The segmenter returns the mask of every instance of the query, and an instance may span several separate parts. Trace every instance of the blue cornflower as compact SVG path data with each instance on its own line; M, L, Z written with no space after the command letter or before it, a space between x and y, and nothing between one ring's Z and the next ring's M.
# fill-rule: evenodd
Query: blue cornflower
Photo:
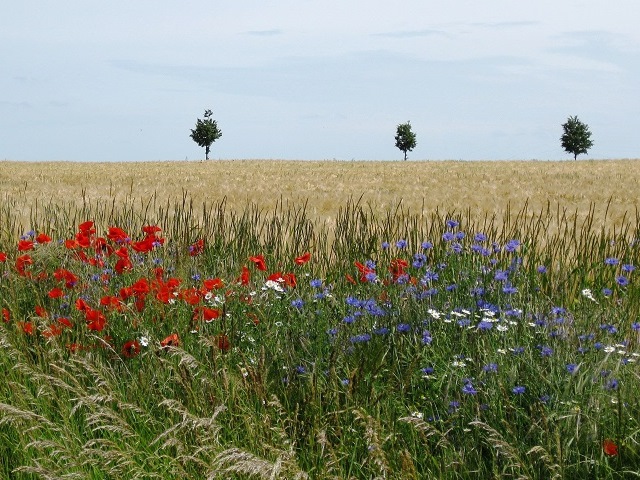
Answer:
M350 324L354 323L355 319L355 316L353 315L348 315L343 318L343 322L349 324Z
M568 373L573 374L575 373L578 367L578 365L573 363L569 363L571 364L567 364L566 367Z
M512 389L512 393L516 395L521 395L525 393L526 389L526 387L524 386L516 386Z
M455 253L457 254L462 253L463 249L463 246L459 243L456 242L451 245L451 250Z
M606 297L608 297L612 295L612 290L608 288L603 288L602 290L602 294Z
M196 273L197 274L192 275L192 280L197 281L199 281L201 279L201 275Z
M457 232L456 231L455 238L456 240L460 240L464 239L465 235L465 233L461 231Z
M300 365L296 367L296 372L301 375L306 373L306 368L304 366Z
M312 279L310 282L310 286L313 288L320 288L322 285L322 280L320 279Z
M623 286L627 286L629 283L629 281L627 277L622 275L620 275L616 277L616 281L618 285Z
M549 402L550 398L551 397L547 394L543 394L545 395L540 396L539 401L540 399L540 402L545 404Z
M383 250L387 250L389 247L390 246L388 242L387 241L383 241L381 245L381 246Z
M437 281L439 278L439 274L430 270L427 270L421 280L421 284L425 285L433 281Z
M374 272L368 272L367 274L366 272L365 279L370 283L375 283L377 280L377 274Z
M507 284L502 288L503 293L508 294L514 294L518 292L518 291L517 287L515 287L509 284Z
M607 265L614 266L619 264L619 260L617 258L613 257L608 257L610 258L606 258L604 262Z
M490 363L488 364L483 366L483 371L489 373L496 373L498 370L498 365L495 363Z
M346 378L341 380L341 384L345 386L349 385L350 382L348 378L347 380Z
M371 338L370 334L365 333L365 334L356 335L351 337L350 339L351 343L364 343L368 342Z
M548 346L538 345L538 347L540 351L540 355L544 357L548 357L553 355L553 350L552 348Z
M537 270L538 273L543 274L547 273L547 267L543 265L539 265L536 270Z
M450 292L455 290L457 289L457 285L455 284L451 284L446 286L446 291Z
M629 273L635 270L636 268L634 265L630 264L624 264L626 265L622 265L621 270Z
M417 253L413 255L413 257L414 261L413 266L417 268L421 267L425 264L427 260L427 256L425 254L421 253ZM419 266L415 265L419 263Z
M475 395L477 394L477 390L475 389L470 381L468 381L464 383L466 384L462 387L462 393L469 395Z
M518 355L522 354L525 350L524 347L515 347L511 349L512 354L514 355Z
M636 331L640 331L640 323L638 322L633 322L631 325L632 330Z
M365 262L365 267L369 268L367 269L375 270L376 268L376 263L372 260L370 259Z
M612 378L608 380L604 387L605 389L610 390L617 390L619 385L618 379Z
M407 242L405 239L401 239L396 242L396 246L398 249L402 249L406 248L407 244Z
M446 222L446 226L451 229L456 228L459 224L459 222L455 220L451 219L448 219Z
M486 241L487 238L485 234L483 233L476 233L474 237L474 241L477 242L482 242Z
M432 243L428 241L423 241L421 245L421 248L427 250L427 249L431 249L433 246L433 244Z
M456 411L460 406L460 403L457 401L450 401L449 404L449 412L452 413Z
M399 323L396 328L399 333L405 333L410 332L411 328L412 327L408 324L404 323Z
M373 333L377 335L385 335L389 333L389 328L385 327L380 327L374 330L373 329Z
M291 306L298 309L302 309L304 305L304 301L300 298L297 298L291 302Z
M471 322L470 319L464 318L459 320L458 320L457 324L461 327L465 327L469 326Z
M432 338L431 334L428 330L424 330L422 336L422 343L425 345L430 345L432 342Z
M449 242L453 240L454 238L454 234L451 232L446 232L442 235L442 239L447 242Z
M478 322L477 329L480 330L489 330L493 328L493 324L492 322L484 321L485 320Z
M509 240L505 246L505 251L510 252L514 252L520 245L520 241L515 239L511 239L513 240Z
M421 369L421 372L425 375L431 375L435 372L435 368L430 366L431 367L425 367Z
M338 329L336 328L332 328L327 331L327 333L332 336L333 336L337 335L338 331Z
M508 272L506 271L498 270L495 272L494 279L494 280L499 281L504 281L508 280Z

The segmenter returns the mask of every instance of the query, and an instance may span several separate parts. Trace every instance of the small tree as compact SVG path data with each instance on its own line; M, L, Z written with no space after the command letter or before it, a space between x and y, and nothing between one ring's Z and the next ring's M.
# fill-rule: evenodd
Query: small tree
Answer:
M407 123L401 124L397 126L397 132L395 138L397 148L404 152L404 160L407 161L407 152L411 151L415 148L416 144L416 134L412 132L409 120Z
M206 160L208 160L208 156L210 151L210 145L222 136L222 131L218 129L217 122L211 118L212 114L212 110L205 110L204 119L198 119L195 128L191 130L191 137L200 147L204 147Z
M562 125L564 132L561 138L562 146L566 152L574 155L574 160L577 160L577 156L580 154L587 154L589 148L593 147L593 141L590 139L591 135L588 125L580 122L576 115L568 118L567 122Z

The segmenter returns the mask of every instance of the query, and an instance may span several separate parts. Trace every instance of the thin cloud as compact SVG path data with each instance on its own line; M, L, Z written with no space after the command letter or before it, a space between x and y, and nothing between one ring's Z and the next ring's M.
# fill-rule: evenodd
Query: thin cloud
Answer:
M279 29L271 29L267 30L256 30L244 32L246 35L255 36L259 36L263 37L268 36L275 36L282 35L283 31Z
M509 21L507 22L479 22L469 24L475 27L498 29L515 28L526 27L530 27L540 25L540 22L536 21Z
M441 30L427 29L422 30L399 31L391 32L386 32L374 33L370 36L380 37L395 38L413 38L418 37L441 36L448 36L447 32Z

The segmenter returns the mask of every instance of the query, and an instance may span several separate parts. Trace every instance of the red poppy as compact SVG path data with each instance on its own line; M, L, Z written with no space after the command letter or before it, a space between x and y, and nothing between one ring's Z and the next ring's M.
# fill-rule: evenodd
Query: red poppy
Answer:
M204 248L204 241L203 239L199 239L189 247L189 255L193 257L199 255L203 252Z
M161 346L164 348L171 347L171 346L175 347L179 346L180 342L177 333L173 333L160 342Z
M618 454L618 447L615 443L615 442L610 439L605 439L602 445L605 455L610 456L617 456Z
M241 284L242 285L248 285L250 280L250 273L249 269L245 266L242 267L242 272L241 274L236 281L236 282Z
M69 270L62 268L58 268L53 274L56 279L60 281L64 281L67 288L72 288L78 281L78 277Z
M62 332L62 328L59 326L55 324L51 324L48 329L44 330L42 334L45 338L49 338L59 336Z
M58 322L63 326L68 328L72 328L73 326L72 322L67 318L63 317L59 317L61 318L58 318Z
M249 260L254 263L254 264L258 270L265 271L267 270L265 259L263 255L259 255L255 256L249 257Z
M81 232L87 235L91 235L95 233L95 229L93 227L95 222L91 221L85 221L78 226L80 232Z
M9 323L10 321L10 312L8 309L4 308L2 310L2 315L4 323Z
M122 229L118 227L109 227L107 236L112 242L121 244L122 243L129 243L131 240L128 234Z
M148 282L146 278L142 278L132 285L131 288L134 294L139 297L143 297L147 295L150 291L150 287Z
M150 226L146 226L142 227L142 231L148 235L154 235L162 230L161 229L159 226L152 225L154 226L148 225Z
M51 242L51 237L43 233L41 233L37 235L36 239L37 243L41 244L45 244Z
M95 331L101 331L105 328L106 324L106 318L103 313L98 310L90 309L85 311L85 318L87 322L87 329Z
M6 262L7 258L7 256L4 252L0 252L0 262Z
M199 293L196 288L191 288L180 291L180 298L186 303L190 305L195 305L200 302L201 299Z
M223 352L227 352L230 348L231 347L229 339L227 335L223 334L219 334L216 338L218 348Z
M114 268L115 270L118 274L122 274L125 270L129 270L133 269L133 265L131 261L128 256L125 258L120 258L116 263Z
M202 309L203 318L206 323L209 323L216 319L220 316L221 312L220 310L204 307Z
M55 287L48 292L48 296L51 298L60 298L64 296L64 291L61 289L57 287Z
M37 316L43 318L47 318L48 316L48 312L41 306L35 306L35 312Z
M355 285L357 284L356 280L349 274L345 274L345 277L347 281L348 282Z
M294 273L285 273L283 277L284 282L287 287L291 288L295 288L297 285L297 279Z
M34 247L34 242L29 240L20 240L18 243L18 251L25 251L32 250Z
M34 327L33 323L29 322L19 322L18 325L22 330L25 334L32 335L34 334Z
M208 291L210 291L214 289L219 289L224 287L224 285L223 281L219 278L215 278L213 279L208 279L204 280L203 285L204 288Z
M153 237L149 237L137 242L133 242L131 245L132 249L140 253L147 253L153 250L154 246L155 238Z
M141 350L141 346L139 342L135 340L130 340L125 342L123 346L121 351L123 356L127 358L132 358L138 355Z
M302 255L295 258L294 262L298 265L302 265L308 262L311 258L311 253L309 252L307 252Z

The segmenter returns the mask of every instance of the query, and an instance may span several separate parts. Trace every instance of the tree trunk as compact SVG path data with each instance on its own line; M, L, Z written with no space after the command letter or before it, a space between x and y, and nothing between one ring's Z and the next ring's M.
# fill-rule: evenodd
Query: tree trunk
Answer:
M208 146L206 146L205 155L205 160L206 160L210 159L208 157L210 151L210 147Z
M404 161L408 160L407 159L407 152L405 149L404 154Z

